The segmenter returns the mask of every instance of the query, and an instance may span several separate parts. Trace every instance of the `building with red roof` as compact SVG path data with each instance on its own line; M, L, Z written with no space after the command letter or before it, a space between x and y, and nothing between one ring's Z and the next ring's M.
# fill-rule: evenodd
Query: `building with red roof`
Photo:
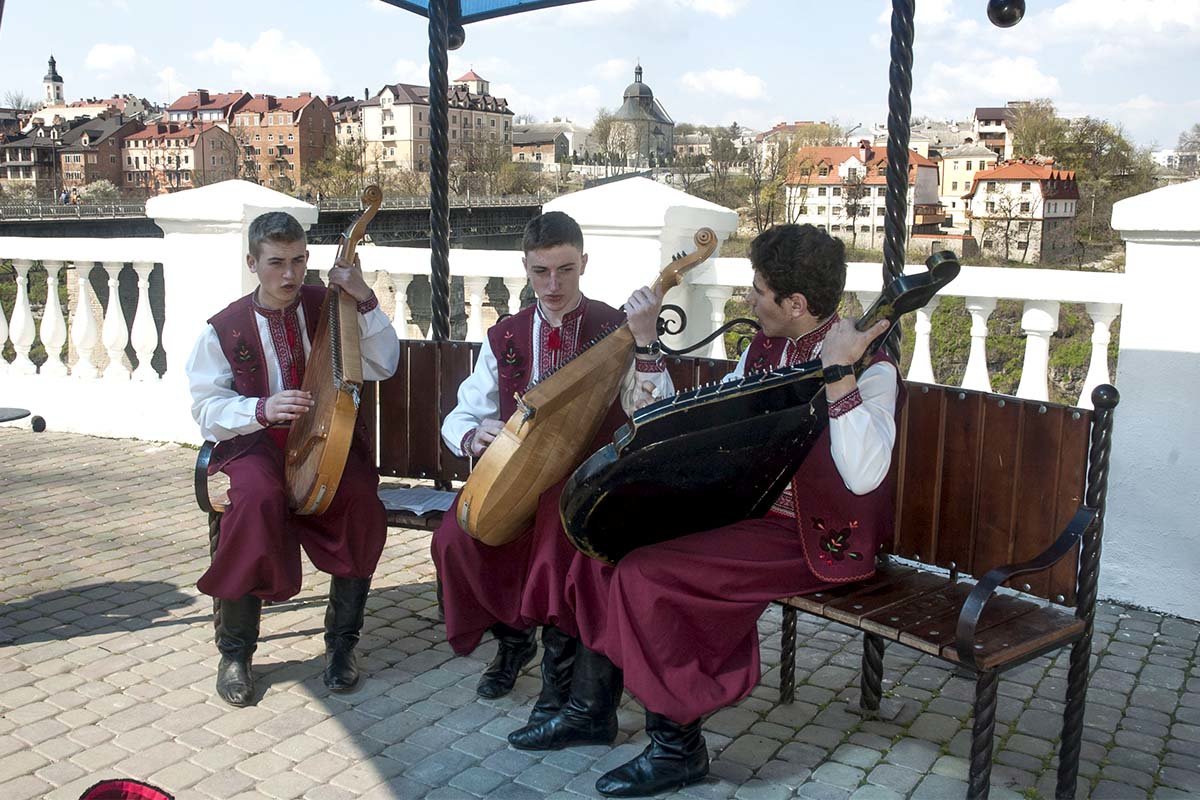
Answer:
M232 135L215 123L184 124L173 122L161 122L149 125L143 130L125 137L123 149L124 188L132 194L154 195L196 187L236 177L238 144Z
M856 246L877 248L882 246L885 216L887 158L885 150L875 148L865 139L857 146L800 147L790 161L785 187L787 220L794 223L815 225ZM909 151L908 224L911 233L938 233L946 217L938 198L938 170L935 162L914 151Z
M292 193L303 184L307 170L315 163L331 156L337 144L334 118L325 100L305 91L294 97L278 97L267 94L258 94L237 108L233 116L230 131L239 142L239 164L243 178L286 193Z
M963 196L970 233L977 239L983 252L1028 262L1057 261L1068 257L1074 244L1075 219L1079 197L1079 190L1074 171L1056 168L1051 158L1007 161L976 174L969 192Z
M241 90L235 90L231 92L214 94L204 88L190 92L172 103L167 110L168 122L185 123L208 123L217 124L227 129L235 112L253 98L250 94Z

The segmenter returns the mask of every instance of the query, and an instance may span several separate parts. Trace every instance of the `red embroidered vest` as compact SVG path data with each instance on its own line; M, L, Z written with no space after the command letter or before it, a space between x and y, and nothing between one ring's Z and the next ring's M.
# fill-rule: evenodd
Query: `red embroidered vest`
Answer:
M832 455L829 425L826 424L807 457L771 513L795 519L808 564L818 578L833 583L849 582L869 577L875 570L875 557L882 545L892 539L894 523L895 462L879 487L864 495L856 495L845 486ZM781 361L780 348L789 346L789 339L765 337L760 331L749 345L745 364L747 374L777 367ZM803 358L789 359L791 364L817 357L819 345ZM880 350L872 359L872 364L882 361L895 364ZM903 401L903 385L901 381L896 410L897 416ZM832 324L831 319L820 333L821 340Z
M500 419L505 422L516 410L515 395L522 395L529 389L532 382L554 366L545 346L535 349L533 341L535 306L530 306L494 325L488 332L489 342L498 364ZM599 301L583 298L579 309L566 315L559 333L561 346L559 363L578 354L585 345L625 321L624 313ZM592 444L592 451L610 442L615 431L628 420L618 397L610 408ZM534 365L535 350L539 351L541 363Z

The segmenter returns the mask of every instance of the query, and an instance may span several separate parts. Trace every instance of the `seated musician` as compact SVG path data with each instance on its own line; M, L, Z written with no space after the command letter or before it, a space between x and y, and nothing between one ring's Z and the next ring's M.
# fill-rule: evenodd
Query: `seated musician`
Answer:
M564 702L573 673L610 670L593 662L607 659L576 647L575 630L561 594L561 578L575 553L562 531L558 511L559 484L543 494L532 530L506 545L492 546L475 540L458 526L456 513L447 513L432 539L432 554L440 580L447 637L456 654L470 654L489 629L499 642L498 653L482 675L477 691L482 697L499 697L509 693L522 667L536 656L536 625L543 624L542 692L530 717L533 722L553 715ZM621 311L582 295L578 284L588 265L581 228L569 215L550 211L529 222L523 235L524 265L537 302L489 329L472 375L459 387L457 405L444 421L441 434L448 447L458 454L479 458L516 409L515 395L523 394L534 382L580 352L586 344L622 321ZM626 303L629 327L636 344L635 357L594 442L605 443L636 407L674 392L658 346L656 327L662 298L644 287L635 291ZM603 692L608 699L598 713L605 723L577 741L611 742L616 733L616 709L622 689L610 683Z
M649 745L635 758L598 779L597 790L608 796L647 796L698 781L708 773L708 755L700 727L702 717L745 698L760 679L757 620L774 598L816 591L871 576L878 547L889 536L893 511L890 469L899 383L897 367L881 353L857 379L847 366L858 361L871 341L888 329L885 321L862 334L836 313L847 276L843 243L811 225L783 225L764 232L752 242L750 256L754 274L749 303L762 327L728 379L819 358L825 370L830 423L767 516L633 550L613 567L578 554L565 579L565 594L572 602L582 643L607 655L624 673L624 685L645 707Z
M333 691L349 691L359 680L354 648L358 641L370 582L386 538L386 513L377 495L378 478L365 428L360 420L335 497L323 515L291 515L284 480L284 448L290 424L315 406L311 394L300 390L326 288L303 285L308 263L305 232L299 223L285 212L270 212L257 217L249 227L247 266L260 282L256 290L214 315L198 340L186 366L193 401L191 410L205 438L218 441L212 465L230 476L229 507L221 518L218 542L210 566L198 582L200 591L219 599L215 642L220 653L216 689L221 699L238 707L254 702L251 656L256 649L262 602L285 601L301 591L301 547L318 569L332 575L325 621L326 662L324 684ZM399 340L357 265L338 260L328 277L358 302L364 380L382 380L394 374L399 354Z

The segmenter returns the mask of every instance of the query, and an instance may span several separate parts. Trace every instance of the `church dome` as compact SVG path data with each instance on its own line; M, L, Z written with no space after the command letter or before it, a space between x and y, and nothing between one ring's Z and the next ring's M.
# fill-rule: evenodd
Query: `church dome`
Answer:
M642 98L653 99L653 93L649 86L642 82L642 69L639 64L635 70L635 81L626 87L624 94L624 99L638 99Z

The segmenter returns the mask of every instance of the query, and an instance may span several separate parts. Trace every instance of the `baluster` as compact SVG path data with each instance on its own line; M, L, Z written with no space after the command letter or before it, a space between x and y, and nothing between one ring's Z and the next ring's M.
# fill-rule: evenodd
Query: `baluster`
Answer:
M40 337L46 351L47 358L40 370L42 375L61 376L67 375L67 368L62 358L62 349L67 337L67 331L58 294L58 274L64 263L57 261L42 261L47 277L47 296L40 328Z
M157 381L159 377L152 365L152 359L158 343L158 334L154 320L148 292L149 279L155 264L149 262L133 262L133 267L138 277L138 303L131 331L131 339L138 361L138 366L133 375L133 379L139 381Z
M912 359L906 380L927 383L936 383L936 378L933 371L930 344L932 325L931 319L941 297L934 295L923 308L917 309L914 328L915 336Z
M988 373L986 349L987 321L997 304L996 298L975 298L966 298L965 305L972 318L970 351L962 383L962 388L991 392L990 377Z
M94 266L93 262L74 262L77 285L76 304L71 327L71 340L76 352L77 360L71 371L74 376L82 378L95 378L99 376L99 372L93 360L93 352L98 340L98 326L92 304L92 290L90 282L90 274Z
M37 373L37 368L29 358L29 352L35 337L35 328L28 296L28 274L33 262L25 259L14 259L12 263L17 273L17 292L10 327L10 335L16 355L9 372L18 375L31 375Z
M1048 361L1050 336L1057 330L1059 318L1059 303L1055 301L1026 301L1021 323L1026 335L1026 347L1021 377L1017 390L1017 396L1028 399L1043 401L1048 401Z
M420 327L411 322L411 313L407 301L407 295L414 276L410 274L392 275L395 292L395 314L393 320L393 325L399 339L421 339Z
M120 262L103 262L103 267L108 275L108 299L104 314L104 321L102 329L102 339L110 361L102 374L104 378L114 380L127 379L131 376L129 369L124 362L125 349L129 341L129 330L121 308L119 293L119 276L124 264Z
M519 278L504 278L503 282L509 293L508 305L507 307L509 315L514 315L520 311L521 305L521 294L527 283L527 277L521 277Z
M1092 408L1091 393L1097 385L1111 383L1108 368L1108 348L1110 341L1110 327L1115 318L1120 314L1121 308L1120 304L1096 303L1087 303L1085 307L1094 324L1092 339L1092 349L1088 372L1077 405L1082 408Z
M482 341L483 335L483 310L484 296L488 279L485 275L464 277L464 296L469 305L469 313L465 341Z
M704 335L710 334L720 328L725 322L725 310L726 304L732 295L732 287L719 285L704 285L704 295L710 305L710 328ZM717 359L728 359L728 354L723 335L722 336L717 338L710 344L709 357Z

